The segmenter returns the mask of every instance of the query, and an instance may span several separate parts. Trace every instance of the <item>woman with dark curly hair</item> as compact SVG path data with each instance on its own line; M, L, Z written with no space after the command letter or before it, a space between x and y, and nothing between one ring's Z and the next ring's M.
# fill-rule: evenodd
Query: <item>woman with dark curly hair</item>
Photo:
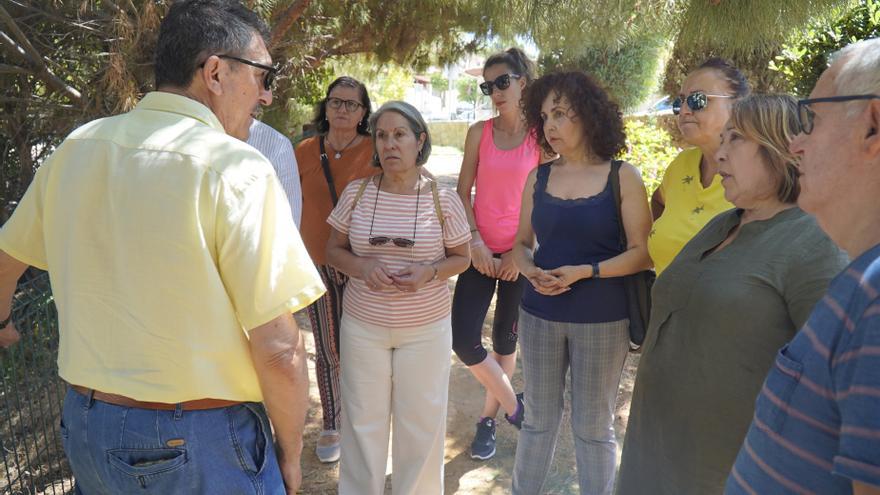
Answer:
M519 319L519 330L525 388L525 418L518 442L512 488L514 494L540 494L551 462L563 409L566 372L570 370L571 415L581 493L604 494L612 492L617 445L612 424L617 389L628 347L628 315L623 277L650 267L646 244L651 222L646 190L639 173L632 165L612 160L626 148L620 109L589 75L576 71L546 75L534 82L525 95L524 108L526 119L544 150L557 153L560 158L531 171L525 187L514 253L515 264L531 283L524 293ZM617 207L610 183L619 176L622 218L628 246L621 248Z

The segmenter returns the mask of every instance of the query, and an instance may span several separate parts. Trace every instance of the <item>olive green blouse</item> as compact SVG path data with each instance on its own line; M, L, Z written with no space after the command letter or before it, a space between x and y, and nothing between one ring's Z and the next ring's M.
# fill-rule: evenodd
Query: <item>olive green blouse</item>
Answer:
M732 242L719 251L712 252L740 222L741 210L730 210L717 215L684 248L654 284L650 324L638 370L619 473L618 494L720 494L751 421L755 399L779 348L791 339L826 290L830 280L846 266L847 259L806 213L795 207L780 212L771 219L744 224Z

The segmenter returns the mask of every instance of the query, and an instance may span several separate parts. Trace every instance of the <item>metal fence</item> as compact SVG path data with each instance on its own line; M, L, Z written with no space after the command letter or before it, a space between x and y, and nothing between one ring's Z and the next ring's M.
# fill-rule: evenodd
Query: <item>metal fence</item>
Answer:
M13 303L14 320L22 339L9 349L0 349L0 462L0 493L13 495L24 494L65 494L73 492L73 478L60 444L59 419L65 387L57 373L58 327L56 311L47 274L41 273L20 284Z

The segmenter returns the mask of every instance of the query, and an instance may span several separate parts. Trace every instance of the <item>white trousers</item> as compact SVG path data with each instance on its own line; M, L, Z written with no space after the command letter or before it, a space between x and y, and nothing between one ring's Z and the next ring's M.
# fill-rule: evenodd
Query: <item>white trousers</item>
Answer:
M451 324L449 318L424 326L404 329L389 329L365 323L343 314L340 336L342 416L341 450L339 491L340 495L380 495L384 493L386 465L390 431L393 427L392 452L392 493L396 495L439 495L443 493L443 471L448 389L451 359Z

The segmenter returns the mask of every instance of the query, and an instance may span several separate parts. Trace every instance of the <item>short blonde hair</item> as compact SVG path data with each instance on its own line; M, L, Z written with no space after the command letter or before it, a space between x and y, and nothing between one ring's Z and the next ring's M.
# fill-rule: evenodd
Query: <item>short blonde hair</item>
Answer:
M746 138L758 143L761 155L764 159L766 165L778 184L777 198L784 203L795 203L800 193L799 174L797 166L797 157L788 150L790 140L800 132L797 101L793 96L781 94L753 94L735 102L732 107L730 119L731 127Z

